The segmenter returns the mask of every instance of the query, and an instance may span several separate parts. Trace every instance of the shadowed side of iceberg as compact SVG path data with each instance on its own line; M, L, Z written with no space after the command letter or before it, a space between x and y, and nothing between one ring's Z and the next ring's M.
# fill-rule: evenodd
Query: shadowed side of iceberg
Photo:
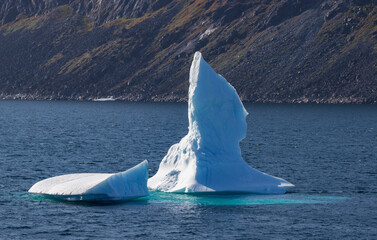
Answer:
M44 196L62 200L73 201L120 201L129 200L140 197L148 196L149 192L147 187L148 173L148 163L146 160L136 166L123 172L111 174L97 173L83 173L63 175L45 179L33 185L29 190L30 193L36 193Z
M295 186L286 180L268 175L252 168L242 159L239 143L246 135L246 119L247 113L235 89L220 75L216 73L202 57L201 53L196 52L190 70L190 81L188 106L189 132L179 143L172 146L160 164L158 172L148 180L148 187L155 190L170 192L184 192L188 193L205 192L241 192L265 194L280 194L285 193L287 188Z

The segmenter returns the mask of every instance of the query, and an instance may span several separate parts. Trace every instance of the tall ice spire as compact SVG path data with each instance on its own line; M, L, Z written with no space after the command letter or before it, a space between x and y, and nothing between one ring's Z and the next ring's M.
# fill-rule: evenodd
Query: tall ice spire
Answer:
M247 113L235 89L220 75L216 73L202 57L201 52L196 52L190 70L190 80L188 108L189 132L180 142L172 146L160 164L158 172L148 180L148 188L169 192L243 192L272 194L285 193L286 189L295 186L283 179L271 176L251 168L242 158L239 143L246 135L246 119Z

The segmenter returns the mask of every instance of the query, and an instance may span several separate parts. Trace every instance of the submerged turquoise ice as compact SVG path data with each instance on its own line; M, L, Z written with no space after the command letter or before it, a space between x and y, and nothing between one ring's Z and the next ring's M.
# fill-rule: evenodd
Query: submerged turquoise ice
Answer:
M269 195L243 194L207 194L209 193L192 194L170 193L158 191L150 191L150 195L129 201L124 200L122 201L116 201L120 203L135 205L164 205L179 206L183 205L202 206L230 206L253 205L274 205L297 204L320 204L333 203L350 199L346 197L334 196L302 194ZM66 199L53 196L47 196L37 194L27 196L33 200L44 201L65 201ZM113 201L96 201L96 203L112 204L117 203ZM83 201L90 203L91 201Z
M330 203L348 199L345 197L326 196L316 195L301 195L297 194L275 195L266 195L244 194L175 194L156 191L151 191L149 196L140 200L147 200L151 204L188 204L193 205L216 206L226 206L249 205L266 205L289 204L311 204Z

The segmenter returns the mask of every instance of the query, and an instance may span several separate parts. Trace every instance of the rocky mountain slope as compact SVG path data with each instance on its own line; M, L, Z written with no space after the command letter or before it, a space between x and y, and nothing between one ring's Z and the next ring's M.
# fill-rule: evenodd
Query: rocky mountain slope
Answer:
M255 0L251 1L239 0L232 1L216 0L116 0L112 1L92 0L1 0L0 5L0 98L53 99L90 99L109 96L127 101L183 101L187 99L189 69L194 51L201 51L210 64L235 87L243 100L255 102L270 102L377 103L377 4L375 0Z

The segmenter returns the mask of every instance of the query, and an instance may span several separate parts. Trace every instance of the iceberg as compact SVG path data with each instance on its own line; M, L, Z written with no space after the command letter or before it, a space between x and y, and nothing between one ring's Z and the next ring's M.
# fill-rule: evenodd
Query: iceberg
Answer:
M153 190L157 190L167 192L188 193L215 192L224 193L228 192L239 193L274 194L284 194L286 189L295 186L281 178L271 176L254 169L247 164L242 158L239 143L246 135L246 119L247 113L235 89L227 82L225 78L215 72L203 58L201 52L196 52L190 69L189 86L188 116L189 122L188 133L180 142L172 146L161 162L157 173L148 180L148 187Z
M100 102L106 102L115 101L115 99L111 97L107 97L109 98L98 98L93 100L93 101Z
M36 193L48 197L62 200L73 201L124 201L146 196L149 195L147 184L148 176L148 163L146 160L134 167L123 172L110 174L100 173L82 173L62 175L45 179L34 184L29 190L30 193Z

